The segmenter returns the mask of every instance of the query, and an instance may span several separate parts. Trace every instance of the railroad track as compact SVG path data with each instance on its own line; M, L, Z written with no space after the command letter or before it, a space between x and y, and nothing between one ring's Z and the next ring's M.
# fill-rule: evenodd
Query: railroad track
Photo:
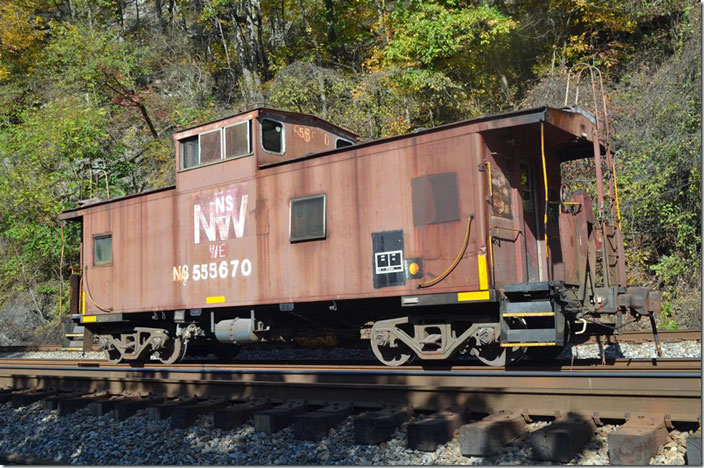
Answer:
M681 423L700 423L701 405L701 361L696 359L660 360L616 360L605 365L598 361L557 363L547 366L526 365L503 369L474 366L389 368L382 366L335 367L329 366L186 363L168 367L154 363L138 367L101 362L4 359L0 363L0 401L22 406L38 401L62 415L90 405L94 414L113 412L119 420L143 408L160 417L167 413L173 427L189 427L201 414L213 414L216 427L227 429L254 417L261 430L280 428L276 414L288 416L284 423L294 425L298 438L317 440L350 415L367 412L354 420L367 425L358 443L378 443L414 412L422 419L408 426L408 445L420 450L434 450L459 428L464 450L482 452L499 442L482 447L472 446L471 439L493 437L503 444L531 418L554 418L533 450L546 460L567 462L563 441L549 429L565 431L572 447L581 447L596 426L606 421L626 422L612 445L621 449L611 457L621 464L643 460L643 437L650 437L645 445L657 447L672 426Z

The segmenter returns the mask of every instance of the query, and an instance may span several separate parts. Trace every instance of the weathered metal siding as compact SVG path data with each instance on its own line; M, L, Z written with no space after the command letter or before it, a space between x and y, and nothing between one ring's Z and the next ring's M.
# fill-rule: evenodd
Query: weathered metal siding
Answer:
M450 127L413 136L379 141L322 156L260 169L256 167L259 140L254 129L254 155L178 173L177 188L79 210L84 217L86 280L95 302L119 312L263 304L477 290L481 289L478 254L489 257L488 232L499 223L524 228L519 211L500 222L490 211L488 173L478 169L486 161L509 172L502 155L514 158L513 186L509 190L515 211L522 204L515 184L517 163L522 158L537 170L541 170L537 114L524 114L516 117ZM413 211L413 178L456 173L459 204L458 219L436 224L415 225ZM405 284L374 288L372 234L403 230L404 259L422 258L423 278L406 280ZM293 243L289 242L289 207L290 199L326 193L327 239ZM525 280L525 247L511 242L495 251L496 284ZM93 267L93 234L113 232L113 266ZM468 245L459 264L443 281L421 292L416 286L442 274L461 250L469 216L474 215ZM542 172L536 172L535 183L538 205L536 238L542 239ZM486 134L507 129L516 143L512 156L504 135L492 144ZM559 168L554 142L546 147L548 168ZM552 261L558 261L559 237L548 233ZM566 142L570 132L546 133L546 141ZM195 281L193 265L205 265L208 279ZM550 186L559 189L559 172L549 171ZM88 299L87 313L101 313ZM555 269L553 279L563 274ZM232 276L235 265L240 269Z
M472 137L443 134L398 141L303 162L264 170L259 173L259 198L267 198L270 233L259 238L260 288L266 301L277 302L307 301L359 296L369 297L415 293L419 280L409 280L406 285L374 289L372 275L372 233L403 229L405 258L422 257L427 274L438 275L449 266L462 245L467 216L474 211L474 179L467 142ZM414 227L411 200L411 179L418 176L455 171L459 175L461 221ZM322 193L327 194L327 239L291 244L288 235L289 199ZM476 254L479 232L474 230L463 263L433 291L451 290L459 285L469 289L478 289Z
M476 212L474 190L478 177L475 160L468 149L478 137L456 129L446 133L429 135L340 153L329 157L260 170L256 180L242 175L248 165L247 157L222 163L232 181L227 185L210 186L200 190L174 191L176 212L170 199L151 197L112 204L86 214L85 234L113 231L113 266L89 268L87 278L95 301L121 311L152 310L207 306L208 298L217 298L212 305L243 305L261 303L293 302L341 298L385 296L417 292L415 286L422 280L409 280L406 285L373 289L371 232L404 230L405 258L423 257L426 280L440 274L449 266L462 245L467 217ZM243 237L205 243L205 234L201 233L201 244L194 244L194 197L218 192L233 186L241 186L248 197ZM411 199L411 178L446 172L457 172L460 204L460 221L414 227ZM327 239L292 244L289 240L289 203L291 199L321 193L327 194ZM433 292L479 289L476 255L483 238L474 224L464 259L444 281L433 288ZM193 265L217 264L217 270L223 261L228 262L228 277L193 281ZM251 274L231 276L231 260L251 262ZM173 268L185 265L189 266L189 279L175 282ZM225 257L211 258L210 247L224 245ZM184 175L196 177L198 171L187 171ZM98 312L88 303L88 313ZM210 172L215 165L203 169Z
M153 273L167 268L173 262L174 230L174 191L167 191L99 206L84 214L84 268L85 284L90 293L86 299L86 313L101 312L96 305L118 311L158 309L161 304L171 303L172 285L161 276ZM111 265L93 266L93 235L111 232L113 261Z

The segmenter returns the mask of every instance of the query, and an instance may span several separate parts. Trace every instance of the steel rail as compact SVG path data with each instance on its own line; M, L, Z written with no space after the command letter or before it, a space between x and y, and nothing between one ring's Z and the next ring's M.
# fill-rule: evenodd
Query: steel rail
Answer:
M564 360L542 363L531 361L523 361L509 367L490 367L482 364L472 365L456 361L444 364L432 363L394 368L377 364L361 365L356 362L290 362L286 363L276 362L240 362L226 363L204 362L184 362L168 366L157 362L152 362L111 364L104 360L98 360L11 358L0 358L0 368L72 368L76 367L108 370L141 369L179 371L190 372L194 369L198 371L227 371L233 369L255 370L262 369L269 371L285 369L289 370L293 369L319 371L336 371L365 370L387 372L417 371L422 372L444 371L449 372L469 372L494 373L543 371L554 372L569 372L595 370L602 372L662 370L660 371L695 371L701 369L701 358L657 359L640 358L636 359L581 359L572 361Z
M10 345L8 346L0 346L0 353L30 352L53 352L64 351L61 345Z
M552 370L523 369L498 371L490 368L438 369L429 370L415 367L389 369L384 367L338 369L297 366L260 367L252 366L188 366L166 367L157 365L141 367L117 366L80 367L56 365L34 366L0 366L0 385L18 388L39 388L89 392L106 391L112 394L162 394L170 397L192 395L235 399L266 398L276 401L304 400L320 404L336 401L347 401L359 406L408 405L421 410L436 410L446 408L465 408L478 413L491 413L499 410L518 411L531 416L553 416L570 412L589 415L603 419L624 419L633 414L660 414L672 421L698 422L701 412L701 365L699 360L678 361L679 368L665 366L648 370L624 367L608 370L598 367L592 369Z

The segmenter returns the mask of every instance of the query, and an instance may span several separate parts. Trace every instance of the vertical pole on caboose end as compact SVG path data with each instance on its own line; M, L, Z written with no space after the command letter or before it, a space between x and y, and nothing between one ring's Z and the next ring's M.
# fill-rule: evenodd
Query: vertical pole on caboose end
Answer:
M546 165L546 161L544 145L544 121L540 121L541 152L543 176L544 188L544 239L546 270L550 275L551 270L549 266L550 264L549 260L547 232L548 208L548 183Z
M607 266L606 233L606 222L604 208L604 193L602 167L601 148L599 140L598 122L592 132L594 160L595 164L597 189L598 200L597 223L601 232L602 240L602 257L603 285L607 286L611 284L609 273L609 269Z

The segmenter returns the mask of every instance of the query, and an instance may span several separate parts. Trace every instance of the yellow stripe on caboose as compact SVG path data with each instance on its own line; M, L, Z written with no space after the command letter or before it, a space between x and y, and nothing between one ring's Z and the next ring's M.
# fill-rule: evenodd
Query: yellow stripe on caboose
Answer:
M82 321L83 323L90 322L96 322L97 320L97 316L94 315L90 316L85 315L82 317Z
M209 296L211 297L206 297L206 302L207 304L211 304L224 303L225 301L225 296Z
M82 293L82 314L85 315L86 313L86 294L84 290Z
M477 256L478 262L479 284L481 290L488 290L488 276L487 259L485 255L480 254Z
M457 293L457 298L458 302L471 301L481 301L490 299L490 291L475 291L473 292L463 292Z

